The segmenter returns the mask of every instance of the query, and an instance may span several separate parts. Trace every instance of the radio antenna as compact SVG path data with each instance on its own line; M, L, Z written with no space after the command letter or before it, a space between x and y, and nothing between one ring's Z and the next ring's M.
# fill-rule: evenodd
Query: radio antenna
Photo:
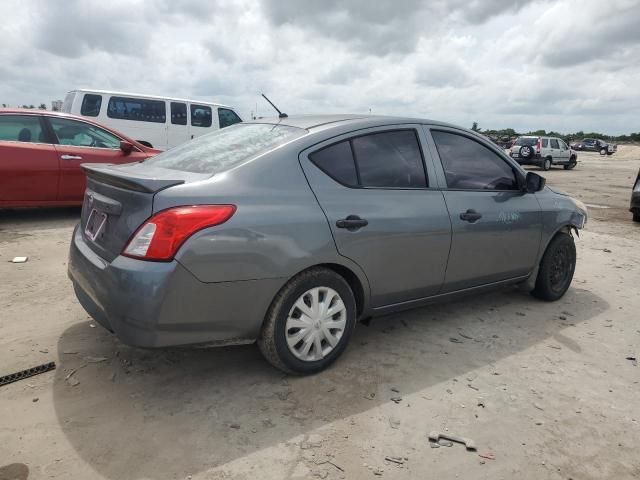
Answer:
M262 97L278 112L279 118L287 118L288 116L287 114L280 111L269 99L264 93L261 93Z

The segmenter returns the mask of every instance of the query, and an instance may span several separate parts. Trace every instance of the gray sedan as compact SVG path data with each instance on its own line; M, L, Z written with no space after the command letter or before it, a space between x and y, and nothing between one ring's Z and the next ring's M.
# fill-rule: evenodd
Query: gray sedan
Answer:
M240 123L200 138L135 165L84 165L88 178L80 224L74 229L68 270L78 299L90 315L127 344L144 347L256 343L270 363L287 372L310 373L324 369L344 351L358 320L516 283L537 297L551 302L563 296L572 281L577 256L572 231L584 227L587 213L583 203L547 186L541 176L525 171L498 147L474 132L441 122L407 118L344 115L340 116L305 116Z

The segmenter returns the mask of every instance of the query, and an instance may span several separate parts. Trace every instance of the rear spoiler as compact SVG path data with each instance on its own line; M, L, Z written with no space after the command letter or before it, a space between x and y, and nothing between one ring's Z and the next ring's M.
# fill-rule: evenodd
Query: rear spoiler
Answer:
M107 184L128 190L138 191L144 193L154 193L169 187L185 183L189 178L176 178L182 176L189 176L189 174L185 175L185 172L176 172L175 178L165 176L171 170L151 168L146 165L143 173L140 168L136 168L139 164L116 165L114 164L90 164L84 163L79 166L86 172L88 178Z

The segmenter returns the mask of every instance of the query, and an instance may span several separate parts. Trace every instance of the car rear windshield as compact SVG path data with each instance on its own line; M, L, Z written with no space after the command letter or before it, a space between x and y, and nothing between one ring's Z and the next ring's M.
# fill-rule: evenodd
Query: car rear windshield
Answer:
M203 136L149 159L145 163L158 167L197 173L208 173L215 174L228 170L241 163L304 135L306 130L289 126L268 124L237 124Z
M519 137L514 143L514 145L521 146L533 146L537 143L537 138L533 137Z

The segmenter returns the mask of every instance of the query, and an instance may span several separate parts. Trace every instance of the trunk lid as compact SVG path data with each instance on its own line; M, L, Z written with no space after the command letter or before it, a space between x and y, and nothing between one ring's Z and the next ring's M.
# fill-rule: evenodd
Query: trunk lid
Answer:
M115 259L122 251L131 236L145 220L153 214L153 200L156 193L172 186L207 179L211 174L199 174L155 167L138 163L122 165L100 164L82 164L87 176L87 187L84 198L81 216L81 229L83 237L92 250L109 262Z

